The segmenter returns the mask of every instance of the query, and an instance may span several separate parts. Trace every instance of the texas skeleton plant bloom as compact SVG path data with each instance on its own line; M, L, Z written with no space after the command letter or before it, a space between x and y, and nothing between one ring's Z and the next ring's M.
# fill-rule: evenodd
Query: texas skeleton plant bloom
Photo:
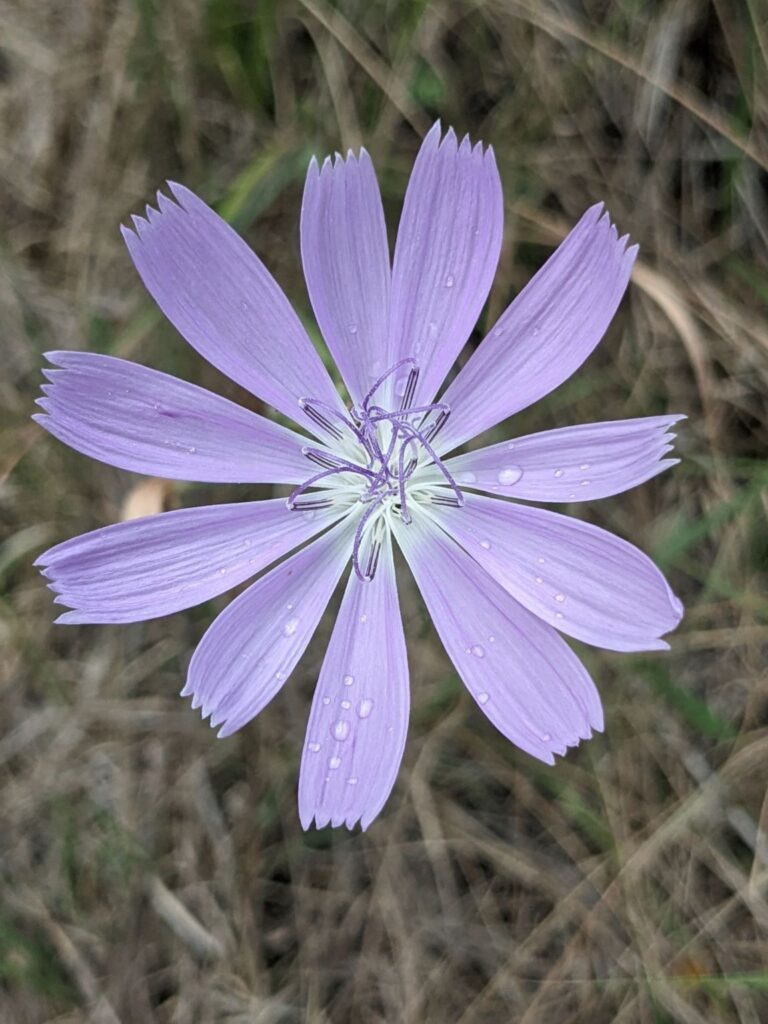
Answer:
M470 335L489 293L502 242L502 191L493 153L437 126L425 138L408 186L391 266L379 188L367 152L309 165L301 213L301 256L313 310L350 396L345 405L287 298L256 256L229 226L188 189L175 184L123 234L141 279L164 313L191 345L221 371L304 428L304 435L181 380L121 359L79 352L52 352L38 420L60 440L93 457L131 471L191 481L289 484L290 497L179 510L113 525L56 545L39 559L69 623L116 623L152 619L206 601L276 564L227 606L206 632L192 659L183 693L227 737L255 716L282 688L306 647L347 565L352 564L313 700L301 762L299 807L302 824L368 826L385 804L400 765L408 725L409 677L393 564L393 540L400 546L450 658L477 704L496 727L517 746L546 763L604 726L600 701L591 678L559 633L617 652L667 648L660 636L678 625L683 608L654 564L634 546L594 526L516 501L575 502L621 493L668 468L674 415L589 424L541 432L447 458L459 445L541 398L571 375L600 341L625 290L636 253L598 205L587 211L560 247L510 305L438 399L448 371Z

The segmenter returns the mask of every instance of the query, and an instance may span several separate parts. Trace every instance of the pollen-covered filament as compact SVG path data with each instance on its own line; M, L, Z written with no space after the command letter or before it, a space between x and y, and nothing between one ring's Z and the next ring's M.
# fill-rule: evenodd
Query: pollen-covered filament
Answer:
M451 409L443 402L419 406L411 405L419 373L415 359L407 358L396 363L374 383L359 406L352 406L347 415L312 398L301 399L302 408L329 437L324 447L306 446L302 452L318 470L294 490L288 499L288 508L304 510L343 506L358 517L353 546L353 566L360 580L370 581L375 574L382 545L393 516L407 524L411 522L410 503L463 505L464 501L461 490L432 447L435 437L447 421ZM388 410L375 402L376 394L392 375L407 367L407 378L397 410ZM421 482L422 470L429 466L436 467L444 478L440 484Z

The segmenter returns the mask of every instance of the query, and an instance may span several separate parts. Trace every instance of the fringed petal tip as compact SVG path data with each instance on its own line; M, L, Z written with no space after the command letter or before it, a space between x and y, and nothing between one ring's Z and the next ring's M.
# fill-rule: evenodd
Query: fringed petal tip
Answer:
M345 827L348 831L353 832L359 826L361 832L366 832L379 812L372 816L361 815L358 813L346 816L340 815L332 815L328 812L312 811L309 816L300 814L300 821L303 831L307 832L314 827L318 831L329 826L333 828Z

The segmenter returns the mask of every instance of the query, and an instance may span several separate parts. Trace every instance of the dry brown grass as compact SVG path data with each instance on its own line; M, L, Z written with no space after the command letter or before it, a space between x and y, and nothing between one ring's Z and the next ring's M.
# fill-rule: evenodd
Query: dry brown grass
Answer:
M766 97L768 24L760 1L439 0L433 3L306 0L46 0L23 4L0 0L0 299L3 369L0 379L0 690L4 717L0 738L0 1021L4 1024L356 1023L757 1024L768 1019L768 906L765 533L768 241ZM405 763L390 805L367 834L300 832L293 793L309 698L330 626L325 622L294 680L241 735L221 743L178 696L189 654L215 607L131 627L54 628L51 598L30 563L46 544L116 519L139 481L67 451L29 423L43 350L83 346L141 360L234 395L236 390L193 356L150 307L122 246L116 226L168 177L183 180L222 209L262 254L303 312L309 308L299 273L296 218L306 157L365 140L379 167L387 209L394 218L418 137L436 116L495 145L507 196L506 243L490 313L497 312L585 207L600 198L643 248L630 296L601 349L571 383L513 425L514 430L669 410L686 412L680 468L634 492L577 512L651 550L686 601L688 614L669 655L641 657L583 651L606 702L607 731L550 771L507 745L469 705L407 579L401 593L410 648L414 711ZM150 492L170 506L233 497L232 488L172 487Z

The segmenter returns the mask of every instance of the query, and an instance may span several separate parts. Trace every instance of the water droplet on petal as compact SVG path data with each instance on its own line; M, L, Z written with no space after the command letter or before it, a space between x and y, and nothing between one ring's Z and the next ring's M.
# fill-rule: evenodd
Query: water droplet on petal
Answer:
M539 576L538 575L535 579L535 582L538 584L543 584L543 578Z
M252 542L251 540L247 539L245 539L243 543L244 547L246 547L247 548L251 546Z
M579 469L583 471L588 469L590 468L590 464L586 463L579 465Z
M330 697L327 696L322 698L322 704L326 706L330 705L331 701Z
M513 450L515 447L515 443L513 442L508 442L506 446L507 450Z
M363 613L360 617L360 622L363 623L367 622L368 618L367 614Z
M477 699L480 704L483 705L487 704L490 698L489 694L483 691L477 694Z
M457 478L459 482L468 483L472 483L476 482L477 478L474 472L469 471L458 474Z
M354 681L354 675L345 675L343 678L344 685L348 687L353 685Z
M555 600L559 603L563 603L565 600L565 595L561 593L557 593L555 596Z
M539 557L538 559L537 557L537 563L542 565L545 564L545 560L543 557Z
M346 710L350 709L351 707L351 702L347 700L345 700L341 702L341 707Z
M455 282L455 278L452 274L448 274L445 279L445 288L452 288Z
M551 734L550 734L546 732L540 734L540 738L545 742L549 742L553 739L552 738Z
M509 486L519 481L522 475L522 470L516 466L512 466L502 469L498 474L498 480L501 485Z
M491 542L487 540L484 540L480 542L480 546L484 549L486 550L490 550L492 545L491 546Z
M563 619L563 613L559 612L557 612L555 617L558 619Z
M557 478L561 478L564 474L564 470L562 469L558 469L554 471L554 476Z
M341 764L341 758L337 756L331 756L328 760L328 769L335 770L339 768Z
M581 486L588 486L590 483L590 481L585 479L581 481Z
M358 331L358 327L356 323L350 323L348 329L350 334L355 335Z
M496 638L495 637L494 635L489 635L488 640L489 643L494 643Z
M356 785L358 781L359 780L355 777L351 777L346 780L346 781L348 785Z
M485 655L485 650L482 645L476 644L471 647L471 654L478 658L483 658Z
M296 618L292 618L285 623L283 627L283 632L284 636L289 637L295 634L299 624L299 620Z
M350 730L350 722L340 719L335 722L331 728L331 732L334 738L340 741L344 741L348 737Z
M367 698L360 701L357 711L359 718L364 719L370 716L374 706L374 701L368 698Z
M219 571L220 575L225 575L227 571L227 569L225 568L221 568Z
M313 742L308 743L308 750L314 753L320 752L321 746L318 742L313 741Z

